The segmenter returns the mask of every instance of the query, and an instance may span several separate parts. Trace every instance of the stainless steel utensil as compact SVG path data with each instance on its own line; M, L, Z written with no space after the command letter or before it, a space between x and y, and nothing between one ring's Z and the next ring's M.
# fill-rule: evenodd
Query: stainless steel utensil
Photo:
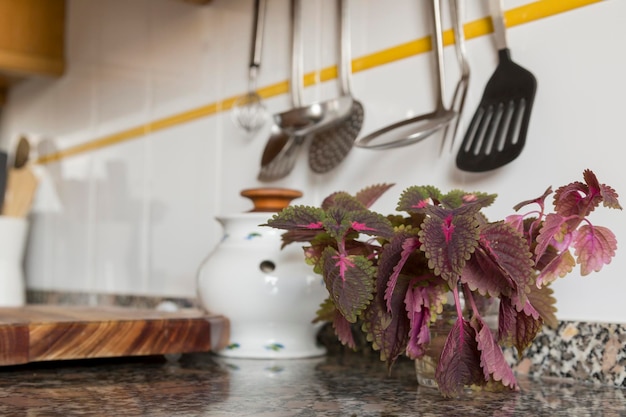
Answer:
M507 44L504 17L500 0L491 0L490 5L497 49L498 49L499 63L486 86L480 103L469 126L456 158L456 164L459 169L471 172L482 172L492 170L507 164L519 156L524 146L531 112L537 85L536 79L532 73L513 62Z
M464 107L468 89L470 74L470 69L466 54L463 24L464 9L462 0L450 0L451 19L454 27L455 47L455 52L460 68L460 77L455 88L451 104L451 108L456 112L456 117L454 121L446 125L444 129L440 153L442 153L448 137L450 138L450 151L452 151L460 122L461 117Z
M432 17L434 28L434 40L435 64L437 76L436 91L436 106L434 111L390 125L361 138L355 142L355 146L370 149L389 149L409 145L423 140L444 127L453 119L455 112L446 108L443 102L444 88L444 82L443 41L440 4L440 0L432 0Z
M342 95L351 97L353 101L351 110L348 115L330 127L314 135L309 149L309 166L315 173L324 173L330 171L342 162L353 147L354 141L360 132L364 118L364 110L362 104L353 97L351 87L352 65L350 31L349 5L348 0L338 0L339 30L340 34L339 41L340 58L339 67L340 90Z
M254 12L252 34L248 79L249 84L247 93L237 99L233 105L233 118L237 124L247 132L252 133L256 132L264 125L268 118L267 111L262 99L256 90L257 85L256 82L261 63L261 56L265 18L266 0L254 0Z
M285 177L292 171L300 149L304 143L307 135L322 119L322 113L317 105L302 107L303 76L303 64L301 30L301 0L291 0L292 42L291 87L291 96L293 109L274 117L275 124L272 126L271 135L264 150L261 161L261 169L258 175L259 181L273 181ZM318 113L319 119L312 116Z

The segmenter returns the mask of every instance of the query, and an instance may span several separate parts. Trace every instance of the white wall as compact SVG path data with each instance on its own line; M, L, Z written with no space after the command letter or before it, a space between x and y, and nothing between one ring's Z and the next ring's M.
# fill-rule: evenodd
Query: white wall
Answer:
M218 114L38 167L43 180L33 216L27 267L28 285L35 289L177 296L195 296L195 269L219 239L221 231L212 217L217 213L242 212L251 206L238 195L240 189L261 186L255 178L268 129L250 139L234 126L228 112ZM68 71L60 80L32 80L15 87L2 117L2 143L9 147L22 132L39 141L39 150L63 149L244 92L245 87L252 0L214 0L210 6L200 7L172 0L69 0L67 23ZM456 187L500 193L500 198L488 213L494 218L508 214L516 202L540 195L548 185L558 186L580 178L584 168L593 168L600 180L626 194L623 130L626 62L621 41L626 38L626 1L605 1L510 29L508 35L513 59L536 74L539 86L526 147L519 159L488 174L467 174L454 168L454 153L439 156L439 136L407 148L384 151L355 149L338 169L321 176L310 173L304 152L291 176L273 184L305 190L301 203L316 204L330 192L341 188L352 192L375 182L394 182L398 184L376 208L391 211L402 188L414 184L433 184L444 190ZM354 74L354 92L367 111L363 134L411 115L432 110L432 54L421 55ZM357 57L428 35L429 31L427 1L352 0L353 55ZM625 322L626 258L621 248L616 259L600 274L582 278L575 274L555 283L560 319ZM335 62L334 1L308 0L305 4L305 71L327 67ZM288 79L288 0L270 0L260 87ZM469 41L467 45L472 72L468 99L462 122L465 128L497 63L491 35ZM611 226L620 242L626 242L625 213L600 209L591 219L597 224ZM305 102L333 98L338 91L333 81L306 89ZM448 94L452 92L457 72L451 47L446 49ZM486 2L467 2L467 22L486 16ZM271 113L288 109L289 99L284 95L266 101ZM528 2L504 0L506 10Z

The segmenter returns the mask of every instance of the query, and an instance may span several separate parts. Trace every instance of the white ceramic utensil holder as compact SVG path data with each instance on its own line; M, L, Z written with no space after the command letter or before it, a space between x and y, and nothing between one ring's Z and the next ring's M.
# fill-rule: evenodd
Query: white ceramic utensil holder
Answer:
M21 306L25 304L25 288L23 262L28 230L28 223L26 219L22 218L6 216L0 216L0 307L10 307Z
M198 293L201 303L208 311L226 316L230 322L230 345L216 354L234 358L298 358L319 356L325 354L325 349L317 344L317 335L320 325L311 323L320 305L328 295L321 276L313 273L312 267L305 264L302 248L294 244L281 249L281 237L282 231L268 227L261 227L273 214L268 212L251 212L217 217L224 230L223 239L200 267L198 277Z

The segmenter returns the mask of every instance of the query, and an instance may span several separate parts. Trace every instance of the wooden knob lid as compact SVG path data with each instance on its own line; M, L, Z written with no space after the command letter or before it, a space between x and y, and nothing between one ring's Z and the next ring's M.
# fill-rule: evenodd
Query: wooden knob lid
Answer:
M250 212L277 212L288 206L292 200L302 197L303 193L297 190L281 188L256 188L252 189L246 189L241 191L241 195L252 200L254 207Z

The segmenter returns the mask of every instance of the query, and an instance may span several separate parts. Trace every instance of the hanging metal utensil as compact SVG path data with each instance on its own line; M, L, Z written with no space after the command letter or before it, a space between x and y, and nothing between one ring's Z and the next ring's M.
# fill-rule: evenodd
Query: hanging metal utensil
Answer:
M459 169L471 172L483 172L498 168L517 158L523 149L537 86L537 81L533 74L512 61L507 44L505 24L501 0L491 0L490 5L497 49L498 49L499 63L486 86L480 103L469 126L456 158L456 164Z
M257 84L257 78L261 63L261 55L263 39L266 5L266 0L254 0L254 13L248 79L248 93L238 98L233 105L233 109L232 116L237 125L249 133L253 133L257 131L264 125L267 120L267 111L262 99L256 90Z
M274 117L275 124L272 128L272 132L264 150L261 161L261 169L258 175L259 181L274 181L285 177L292 171L300 149L309 133L323 119L310 116L319 113L319 106L315 105L302 107L303 79L303 63L301 25L301 0L291 0L292 53L291 74L291 94L293 109Z
M423 140L444 127L456 116L454 111L446 108L443 102L444 88L443 38L442 31L440 0L432 0L432 18L434 29L434 40L435 64L437 77L436 90L436 106L434 111L390 125L357 140L354 146L371 149L389 149L409 145Z
M450 149L452 152L461 117L464 107L468 89L470 74L470 69L466 54L463 24L464 9L463 6L463 0L450 0L451 18L454 26L455 48L456 57L459 64L461 73L452 98L451 107L456 113L456 119L452 122L446 125L444 129L440 153L442 153L448 137L450 138Z
M364 118L364 110L362 104L353 97L351 86L352 68L349 8L348 0L338 0L339 30L340 34L339 41L340 58L339 67L340 90L342 95L352 97L353 102L351 110L347 116L331 127L317 133L313 137L309 151L309 166L315 173L324 173L330 171L342 162L353 147L354 141L360 132Z

